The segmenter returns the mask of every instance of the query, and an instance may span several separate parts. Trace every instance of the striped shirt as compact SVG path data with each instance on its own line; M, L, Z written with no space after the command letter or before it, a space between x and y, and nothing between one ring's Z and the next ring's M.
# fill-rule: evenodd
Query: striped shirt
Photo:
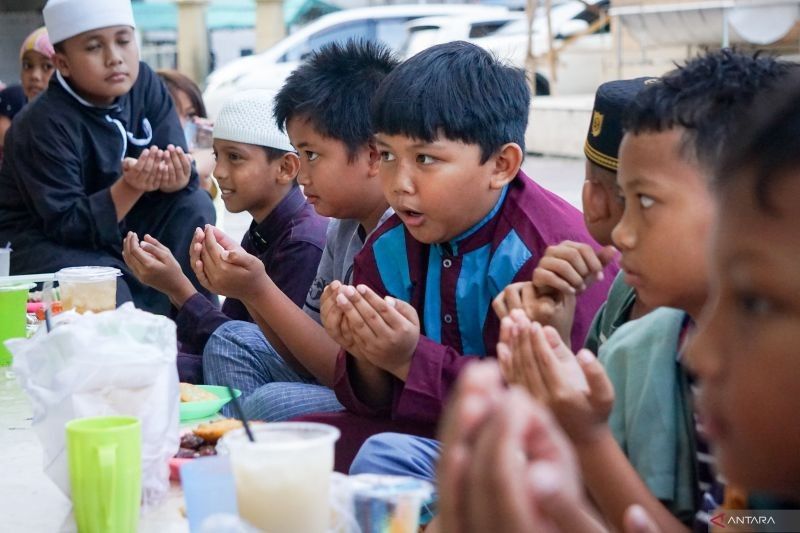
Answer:
M390 295L408 302L418 311L421 325L421 336L412 359L407 381L396 383L391 415L397 419L433 424L437 422L445 398L460 370L471 359L463 356L495 356L500 322L491 309L491 301L511 282L531 280L533 270L548 246L567 240L585 242L598 247L585 229L582 215L564 200L539 186L521 172L504 190L493 209L469 230L448 242L428 245L415 240L395 215L375 232L355 260L354 282L368 285L381 296ZM578 297L572 338L573 346L581 345L595 312L603 301L617 269L615 264L606 269L604 279ZM347 369L349 355L341 353L338 360L335 386L340 402L356 413L374 415L381 413L360 402L349 380Z

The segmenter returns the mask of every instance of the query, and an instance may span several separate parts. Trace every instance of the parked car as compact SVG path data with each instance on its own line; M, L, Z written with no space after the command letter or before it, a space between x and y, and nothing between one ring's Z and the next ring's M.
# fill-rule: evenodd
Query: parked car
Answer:
M409 57L428 47L445 42L464 40L486 37L493 34L511 22L525 19L525 13L508 11L499 13L476 13L454 16L425 17L413 20L406 24L407 38L400 51L404 57Z
M245 89L261 88L277 90L302 59L313 51L328 43L354 38L382 41L397 52L406 41L406 23L413 19L422 17L476 13L490 13L501 14L508 13L507 8L500 6L486 6L478 4L414 4L367 7L340 11L323 16L286 37L265 52L239 59L211 73L208 78L204 98L209 116L213 119L227 98L236 92Z
M606 25L590 35L583 36L572 43L558 56L557 73L557 82L553 85L547 63L547 55L549 48L546 11L539 8L532 24L532 53L539 58L536 72L537 84L545 83L549 86L555 85L558 94L572 94L593 93L603 77L604 65L612 48L611 36ZM551 12L551 23L556 50L560 48L568 38L585 30L598 18L597 12L607 9L609 0L598 0L590 1L573 0L554 5ZM518 66L525 67L528 32L528 19L521 19L507 24L489 36L469 40L493 52L499 57L505 59Z

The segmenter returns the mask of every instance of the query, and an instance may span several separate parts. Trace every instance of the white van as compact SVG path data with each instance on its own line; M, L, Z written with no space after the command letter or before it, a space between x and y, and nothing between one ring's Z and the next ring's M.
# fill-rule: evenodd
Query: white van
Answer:
M279 89L287 77L308 54L326 44L351 38L382 41L397 52L405 42L407 35L406 22L422 17L476 13L492 13L503 14L509 12L505 7L474 4L412 4L368 7L344 10L325 15L288 36L263 53L238 59L212 72L208 78L204 98L209 117L214 118L227 98L237 91L256 88Z

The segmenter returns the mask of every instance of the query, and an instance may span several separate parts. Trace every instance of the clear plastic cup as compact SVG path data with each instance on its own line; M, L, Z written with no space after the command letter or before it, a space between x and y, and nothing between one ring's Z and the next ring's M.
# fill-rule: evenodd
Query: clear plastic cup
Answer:
M261 530L278 533L302 532L307 533L323 533L327 531L330 520L329 489L334 462L334 444L341 434L337 428L323 424L296 422L283 422L252 426L255 442L249 441L243 428L226 434L222 439L230 455L236 489L237 505L240 517Z
M0 248L0 277L9 276L10 272L10 256L13 249L6 247L4 248Z
M407 477L383 475L363 474L347 478L349 489L349 496L352 500L352 511L355 522L362 533L381 533L387 531L395 533L415 533L419 530L421 509L433 492L433 485L423 480Z
M56 272L56 280L58 281L63 310L74 309L79 313L83 313L87 311L98 312L116 309L116 293L117 283L116 278L122 274L118 268L97 266L67 267Z

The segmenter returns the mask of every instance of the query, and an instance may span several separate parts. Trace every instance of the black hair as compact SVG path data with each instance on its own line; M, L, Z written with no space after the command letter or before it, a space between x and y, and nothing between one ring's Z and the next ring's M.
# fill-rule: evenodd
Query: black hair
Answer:
M481 163L485 163L503 145L510 142L518 143L524 153L530 98L530 90L524 70L505 65L489 52L475 45L460 40L431 47L408 59L386 77L373 100L372 118L376 133L399 134L431 143L441 135L450 140L479 145L481 149Z
M769 199L770 190L774 182L793 171L800 172L800 74L794 73L786 82L759 96L754 103L750 112L743 117L740 122L742 135L732 142L724 154L716 174L715 186L719 192L744 179L751 180L758 207L769 213L774 208Z
M790 63L780 62L771 57L757 54L748 55L729 48L713 52L706 52L663 76L659 81L648 86L638 95L627 109L623 121L624 131L636 134L647 132L660 132L674 128L684 128L682 154L694 160L706 169L713 170L719 162L721 152L729 140L736 134L735 127L737 116L745 113L757 94L772 86L776 81L788 73Z
M291 152L268 146L261 146L266 155L267 161L271 163L281 158L285 155Z
M379 85L386 75L397 66L398 61L385 45L370 41L350 39L344 43L336 42L324 46L315 52L289 76L275 98L274 115L278 127L283 131L290 118L301 117L308 120L321 135L342 141L347 147L351 161L355 156L358 150L373 138L374 134L370 117L369 106Z
M207 114L201 91L197 84L190 78L176 70L170 69L160 69L155 71L165 84L177 108L177 96L178 92L182 92L186 95L195 111L196 116L203 118L207 118Z

